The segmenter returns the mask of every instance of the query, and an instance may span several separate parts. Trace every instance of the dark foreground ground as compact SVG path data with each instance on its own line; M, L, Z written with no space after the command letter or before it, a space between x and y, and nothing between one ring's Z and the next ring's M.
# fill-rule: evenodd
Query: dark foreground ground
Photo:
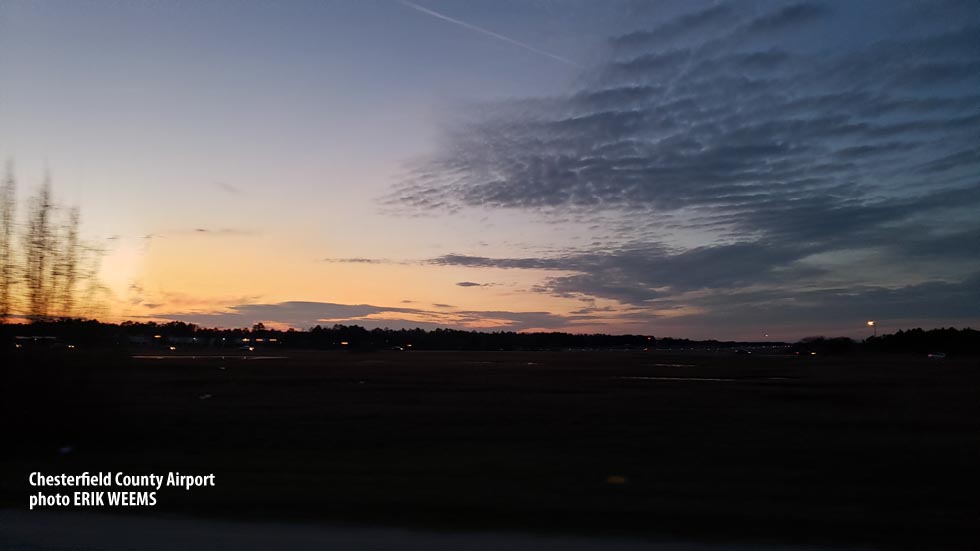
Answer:
M104 526L116 518L130 527L162 516L217 520L214 525L257 520L351 527L376 526L475 533L524 532L561 537L677 539L717 545L789 543L806 545L936 549L980 547L980 362L977 358L861 357L846 358L649 352L347 353L284 352L281 359L206 358L129 359L128 355L79 351L70 355L49 353L3 357L3 416L5 429L0 500L7 522L36 518L42 526L84 522L93 512ZM32 489L26 481L30 471L76 474L85 471L216 473L216 487L188 491L163 488L153 508L24 513Z

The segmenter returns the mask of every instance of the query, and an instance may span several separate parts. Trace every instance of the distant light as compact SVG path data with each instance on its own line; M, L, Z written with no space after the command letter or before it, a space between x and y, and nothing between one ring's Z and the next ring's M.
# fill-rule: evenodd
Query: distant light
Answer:
M272 342L278 342L278 339L276 338L270 338L269 341Z
M154 335L155 340L156 339L158 339L162 338L162 336L158 334L156 335Z
M873 320L869 320L868 322L867 320L867 325L872 327L875 326L875 321Z
M343 346L347 346L349 344L348 341L342 341L339 343Z
M176 347L175 346L171 346L168 348L172 351L176 350Z
M264 342L264 339L262 338L256 338L255 341L258 342Z
M254 351L254 346L249 346L248 349L250 351Z
M414 345L411 344L407 344L406 347L410 348Z
M815 355L818 353L814 352L812 352L811 350L810 355Z
M242 338L242 342L250 342L250 339L248 338Z

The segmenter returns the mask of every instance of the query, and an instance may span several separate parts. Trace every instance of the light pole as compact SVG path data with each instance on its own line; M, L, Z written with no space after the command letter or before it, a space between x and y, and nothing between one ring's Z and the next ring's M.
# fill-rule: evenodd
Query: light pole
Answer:
M877 329L876 322L873 320L869 320L868 322L867 320L867 325L873 328L873 336L875 336L876 338L877 333Z

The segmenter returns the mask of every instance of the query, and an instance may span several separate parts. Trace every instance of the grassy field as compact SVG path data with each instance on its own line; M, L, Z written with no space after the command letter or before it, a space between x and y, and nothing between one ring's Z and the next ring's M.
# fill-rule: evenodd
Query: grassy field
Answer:
M26 509L29 472L124 471L134 473L216 474L217 487L185 491L164 488L150 513L233 519L285 519L433 528L692 538L696 540L841 544L938 549L979 546L980 363L976 357L933 361L918 357L798 357L761 354L637 352L430 352L326 353L286 351L280 359L200 358L132 359L127 355L79 351L73 354L5 357L3 411L9 446L3 456L2 505Z

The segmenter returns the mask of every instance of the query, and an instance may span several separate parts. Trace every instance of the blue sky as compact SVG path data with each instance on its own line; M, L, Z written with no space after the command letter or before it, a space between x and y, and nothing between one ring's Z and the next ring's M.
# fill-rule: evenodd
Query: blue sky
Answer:
M114 318L184 319L210 325L349 323L369 325L629 332L696 337L789 339L816 333L862 336L871 317L885 330L916 326L976 325L980 317L980 140L980 12L972 2L479 2L475 1L191 2L4 2L0 13L0 154L15 161L20 195L28 195L49 167L58 200L81 207L85 234L108 247L102 270Z

